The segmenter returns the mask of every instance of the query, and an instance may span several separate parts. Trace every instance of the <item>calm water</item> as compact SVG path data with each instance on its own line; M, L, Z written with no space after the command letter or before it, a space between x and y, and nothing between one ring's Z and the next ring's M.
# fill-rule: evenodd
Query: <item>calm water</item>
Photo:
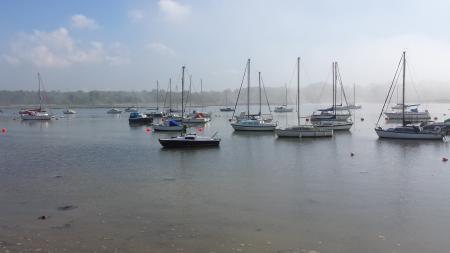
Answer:
M221 148L188 150L162 150L157 139L164 135L145 131L146 127L129 127L126 114L119 117L107 115L103 109L89 110L78 110L78 115L48 122L24 122L12 119L11 110L0 114L0 127L9 130L0 136L0 252L50 251L55 252L278 252L448 252L450 247L450 164L441 161L441 157L450 156L450 144L439 141L422 142L378 140L373 129L380 105L363 104L363 109L356 112L354 128L348 133L339 133L330 139L277 139L274 134L234 134L227 120L231 113L219 113L217 108L209 107L215 117L204 128L190 129L200 134L211 134L218 131L222 139ZM450 107L440 104L427 107L442 120ZM281 126L295 122L295 113L276 115ZM73 209L62 211L57 207L73 205ZM317 106L306 105L304 112ZM45 220L36 219L43 215L50 216Z

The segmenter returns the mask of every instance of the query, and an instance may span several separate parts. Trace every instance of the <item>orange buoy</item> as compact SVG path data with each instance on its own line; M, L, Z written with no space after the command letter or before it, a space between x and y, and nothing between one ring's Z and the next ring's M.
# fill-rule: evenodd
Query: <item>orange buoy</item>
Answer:
M442 159L443 162L447 162L448 160L448 158L444 157Z

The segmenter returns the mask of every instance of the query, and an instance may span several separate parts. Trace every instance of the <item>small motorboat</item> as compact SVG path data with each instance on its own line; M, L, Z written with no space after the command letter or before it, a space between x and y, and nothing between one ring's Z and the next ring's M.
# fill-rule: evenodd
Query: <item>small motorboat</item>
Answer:
M274 112L293 112L293 108L286 107L288 106L286 105L283 105L275 107Z
M127 107L125 110L125 112L138 112L138 108L134 106L130 107Z
M195 134L189 134L168 138L160 138L159 141L161 145L165 148L182 148L205 147L215 147L219 146L221 139L217 137L216 136L217 132L214 135L210 137L202 136L198 136Z
M137 112L131 112L129 118L129 124L150 124L153 122L153 118L141 113Z
M63 111L63 114L75 114L78 113L74 110L71 109L67 109Z
M122 110L114 108L111 109L106 112L109 114L121 114L122 112Z
M220 111L223 112L234 112L235 110L235 109L230 107L226 107L224 108L220 108Z

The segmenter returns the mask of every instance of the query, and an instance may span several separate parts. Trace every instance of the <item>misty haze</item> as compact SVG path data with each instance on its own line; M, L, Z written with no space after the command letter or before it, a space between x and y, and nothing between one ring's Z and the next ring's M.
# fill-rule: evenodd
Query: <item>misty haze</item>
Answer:
M450 145L450 36L448 32L450 1L389 1L221 0L39 1L3 0L0 6L0 252L51 252L260 253L390 252L398 253L448 252L450 227Z

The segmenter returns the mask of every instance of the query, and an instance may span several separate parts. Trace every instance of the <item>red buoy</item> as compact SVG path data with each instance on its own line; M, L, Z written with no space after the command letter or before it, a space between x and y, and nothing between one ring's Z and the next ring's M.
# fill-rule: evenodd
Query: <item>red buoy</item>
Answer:
M444 157L442 159L443 162L447 162L448 160L448 158Z
M146 128L146 132L150 132L152 130L150 128Z
M7 129L6 128L2 128L2 133L6 133L7 131Z

